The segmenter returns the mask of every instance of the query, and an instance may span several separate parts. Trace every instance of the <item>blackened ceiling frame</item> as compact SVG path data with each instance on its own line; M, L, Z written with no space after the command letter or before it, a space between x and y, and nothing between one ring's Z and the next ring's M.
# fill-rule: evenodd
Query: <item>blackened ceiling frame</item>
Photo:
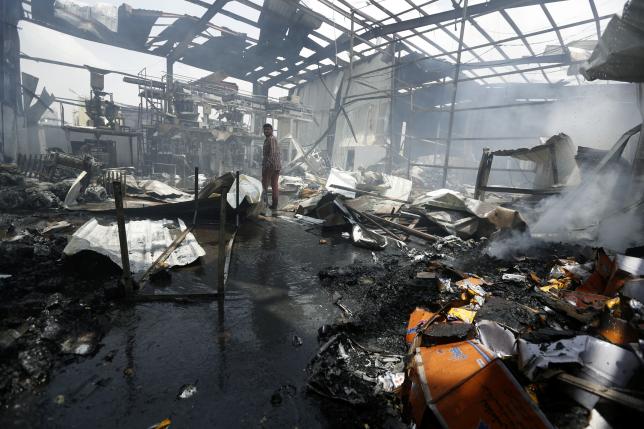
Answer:
M554 32L564 52L566 48L561 33L562 29L594 22L599 37L601 31L600 22L610 16L599 16L594 0L588 0L594 19L580 21L559 27L546 7L547 3L563 0L491 0L486 3L472 6L468 21L489 43L472 46L462 45L463 52L468 52L478 60L484 62L474 50L491 45L515 70L525 81L530 82L523 72L540 71L549 83L549 78L542 69L536 67L522 71L511 63L511 59L500 45L508 41L521 40L533 57L537 57L526 37ZM457 37L446 28L445 22L458 18L461 9L456 3L454 9L430 15L421 8L437 0L430 0L417 5L411 0L404 0L411 7L400 14L416 10L422 17L403 21L387 9L373 0L368 1L389 16L379 21L358 10L354 15L354 23L360 26L363 33L354 35L356 43L365 43L375 55L386 50L395 38L404 51L420 53L426 58L448 57L453 60L457 51L447 51L424 34L439 29L457 41ZM333 55L325 55L338 41L342 42L337 53L349 52L341 48L351 36L350 30L315 12L300 4L301 10L336 28L342 34L334 41L316 29L310 34L328 44L323 46L307 36L304 46L315 53L308 57L300 56L295 69L288 68L285 60L276 59L260 70L248 72L247 81L258 81L265 86L276 86L289 89L340 67L346 67L349 63ZM212 24L209 20L218 14L226 16L256 28L260 28L256 22L225 9L225 5L233 1L261 12L263 7L249 0L216 0L211 3L201 0L185 0L190 3L204 7L206 11L200 18L194 17L197 24L189 39L168 41L175 45L168 56L174 61L179 60L186 49L197 45L194 40L199 37L213 38L207 31L210 27L221 32L234 32ZM550 24L551 28L527 34L522 33L519 27L506 12L505 7L516 7L539 4ZM499 11L517 35L496 41L474 20L477 15ZM326 0L317 0L351 20L351 6L346 0L337 0L350 11ZM409 40L414 37L418 37L439 51L440 55L431 55ZM469 70L472 77L467 80L477 79L484 83L486 78L508 76L507 72L498 73L492 68L493 74L479 75ZM354 49L354 56L363 60L366 56ZM372 42L374 37L382 37L385 42L378 44ZM323 59L333 59L333 64L319 64ZM395 33L410 30L410 35L400 36ZM247 42L256 44L257 40L246 37ZM416 29L432 24L430 28L422 31ZM390 19L394 20L394 24L383 24ZM308 68L313 64L318 65L315 69ZM140 50L150 55L154 52ZM171 13L162 16L178 16ZM26 5L31 3L27 0L23 0ZM548 64L545 69L553 67Z

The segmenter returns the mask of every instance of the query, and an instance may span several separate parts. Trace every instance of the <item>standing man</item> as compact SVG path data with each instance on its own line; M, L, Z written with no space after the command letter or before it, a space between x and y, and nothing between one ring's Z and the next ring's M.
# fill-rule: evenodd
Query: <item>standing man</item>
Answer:
M272 190L272 204L269 208L273 210L277 209L279 194L279 175L281 168L281 163L278 143L276 138L273 134L273 128L271 124L265 124L263 127L263 132L266 138L264 142L263 149L262 176L263 193L267 194L269 182Z

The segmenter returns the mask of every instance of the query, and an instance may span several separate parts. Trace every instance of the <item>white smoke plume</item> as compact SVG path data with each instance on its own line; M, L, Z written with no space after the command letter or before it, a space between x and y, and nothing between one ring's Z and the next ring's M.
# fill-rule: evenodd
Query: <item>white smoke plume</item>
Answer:
M644 244L644 187L632 185L630 170L620 170L616 169L586 177L578 187L569 189L561 194L544 199L527 218L532 218L534 222L529 222L530 231L522 234L517 233L512 236L492 241L487 249L487 254L500 258L507 258L513 255L527 253L532 247L538 247L540 241L589 244L594 247L604 247L615 252L622 252L628 248Z

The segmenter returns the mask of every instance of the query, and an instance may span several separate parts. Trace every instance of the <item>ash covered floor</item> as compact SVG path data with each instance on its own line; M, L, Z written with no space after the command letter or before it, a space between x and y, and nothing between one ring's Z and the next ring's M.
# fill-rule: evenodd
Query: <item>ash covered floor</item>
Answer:
M233 250L223 311L219 302L178 304L168 303L148 303L112 310L112 326L103 337L99 350L92 358L73 358L55 368L42 392L17 401L18 408L4 411L3 425L7 427L44 427L79 428L148 427L170 417L173 427L329 427L334 413L305 391L307 364L318 349L318 328L325 323L333 323L341 314L333 305L330 293L319 286L318 271L331 265L346 265L373 257L369 251L357 248L348 241L320 244L319 232L278 218L245 223L239 230ZM201 276L201 283L215 282L216 269L196 266L173 270L170 288L182 290L182 284ZM210 256L217 251L209 232L201 229L196 235ZM186 399L177 398L185 384L196 385L197 393ZM212 256L202 264L214 264Z

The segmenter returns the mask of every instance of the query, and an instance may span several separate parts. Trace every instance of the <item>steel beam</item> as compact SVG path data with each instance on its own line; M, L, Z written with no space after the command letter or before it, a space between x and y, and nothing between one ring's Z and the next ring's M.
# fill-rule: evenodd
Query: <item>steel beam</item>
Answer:
M446 52L442 47L434 42L429 38L415 29L411 32L416 35L426 42L442 52ZM386 13L398 23L402 20L384 8L373 0L370 0L370 2L378 7ZM419 7L416 7L411 0L405 0L409 5L413 6L413 9L425 16L429 16L426 12ZM474 53L472 54L480 61L484 61L481 57ZM451 36L453 35L442 27L439 27ZM462 45L467 49L466 44ZM473 71L472 74L477 75ZM426 53L425 50L421 52ZM408 82L402 82L406 84Z
M520 73L539 71L543 69L547 69L565 67L574 64L579 64L583 61L571 61L570 63L564 64L554 64L530 68L528 69L514 70L506 72L489 74L478 77L472 77L460 78L457 82L461 82L472 81L481 79L498 77ZM360 96L352 99L344 104L345 105L369 99L380 99L389 98L389 95L383 96L371 96L369 95L378 93L381 91L376 91L370 93L360 94ZM437 82L430 85L423 86L420 88L426 89L435 86L453 85L455 81L448 81L446 82Z
M369 0L370 3L386 14L391 18L398 22L402 21L402 20L374 0ZM415 49L416 49L426 55L429 55L429 53L423 49L416 45L410 42L406 42L410 46ZM427 38L414 29L415 30L410 30L422 39L422 40L427 41ZM410 53L414 52L407 48L405 49ZM343 0L339 0L344 4L347 4ZM401 41L401 45L405 45Z
M452 58L456 51L448 52L436 44L425 34L438 28L453 36L451 32L446 30L442 22L448 21L458 15L460 8L436 14L428 15L420 8L437 0L429 0L419 5L415 5L406 0L411 7L402 13L416 10L426 15L412 20L399 21L392 24L384 25L370 17L372 25L362 20L358 23L371 28L365 28L365 32L356 36L355 40L366 43L374 49L385 47L390 41L379 44L370 43L371 39L380 35L384 36L401 31L406 27L412 31L410 35L397 38L402 41L421 36L423 40L440 50L441 54L426 58L448 57ZM489 2L471 6L470 10L476 10L471 15L479 15L506 8L537 4L541 7L552 27L547 29L531 33L522 34L518 31L517 36L498 40L491 39L477 23L473 17L469 22L488 39L488 43L472 46L464 46L462 50L474 53L474 49L498 45L515 40L521 40L527 44L526 37L552 32L556 34L560 45L565 49L564 42L560 30L594 22L599 36L601 28L600 24L602 20L610 18L611 14L599 17L594 0L588 0L595 18L561 26L557 26L546 6L547 3L563 0L490 0ZM300 57L301 64L294 70L288 70L272 78L267 74L285 67L283 60L274 65L279 69L273 70L266 68L253 76L267 78L266 85L275 85L281 82L297 82L310 79L313 73L307 71L301 75L296 74L308 66L322 59L325 52L332 50L335 54L335 41L314 30L311 34L331 44L323 48L318 44L312 42L306 46L310 49L314 47L317 53L308 58ZM257 23L247 18L229 11L223 10L223 6L231 0L215 0L213 4L200 0L185 0L190 3L199 5L207 8L206 13L198 21L207 27L214 28L219 31L224 31L216 28L208 21L203 18L212 13L213 8L219 8L219 13L249 25L257 27ZM350 38L347 29L336 24L336 28L344 33L338 40L338 52L344 52L343 46ZM262 11L263 7L249 0L234 0L255 10ZM305 12L317 17L328 24L334 25L331 20L305 7L301 7ZM433 22L437 26L424 31L418 31L416 26L425 26ZM181 54L181 42L170 55L180 58ZM321 66L320 72L324 73L335 68L328 66ZM338 11L346 11L329 1L324 0L324 3L329 3ZM45 23L33 21L39 25L51 28L57 29ZM136 51L155 54L144 49L133 49ZM507 73L500 73L492 76L503 78ZM482 80L486 77L476 76L473 80ZM184 43L188 48L193 38ZM284 78L288 74L292 74L293 78ZM376 3L376 7L387 10ZM194 35L202 33L195 30ZM345 6L349 2L341 1ZM394 15L387 13L390 17ZM318 71L314 70L316 76Z
M496 51L505 59L509 59L509 55L505 51L499 44L495 43L494 39L482 28L474 18L470 17L469 16L468 21L487 41L492 43ZM527 82L529 80L523 75L521 75L523 79ZM469 52L474 54L474 50L470 48ZM492 70L493 72L497 72L493 67ZM441 25L445 31L444 27L445 26ZM505 79L501 80L505 82Z
M222 15L227 16L234 19L256 28L260 28L257 22L232 12L222 9L219 13ZM184 0L184 1L207 8L211 5L204 1L200 0ZM321 33L315 32L315 36L323 40L328 43L332 43L334 39L331 39ZM261 7L250 2L246 3L240 2L242 4L252 7L257 10L261 11ZM258 42L253 39L255 42Z
M503 76L515 74L519 73L523 73L535 71L540 71L546 69L565 67L574 64L578 64L583 62L580 61L572 61L568 63L553 64L544 66L540 66L527 69L514 70L507 72L497 73L481 76L480 78L490 78ZM460 82L478 80L479 78L462 78L458 80Z
M526 48L532 56L536 55L530 44L528 42L526 38L521 31L514 21L505 10L501 10L500 13L503 17L520 39ZM548 83L552 83L546 74L542 69L541 72L544 78Z
M447 53L447 51L439 45L434 42L428 37L414 29L414 34L420 35L424 40L443 53ZM428 17L428 15L421 7L414 4L412 0L404 0L414 9L423 15ZM439 28L453 38L458 42L457 38L442 25L437 24L437 28ZM477 54L470 50L470 48L465 44L462 46L480 61L484 60ZM455 58L453 54L447 56ZM471 73L476 76L476 73L472 72ZM485 35L488 33L481 33Z
M540 4L541 8L547 18L555 33L562 49L565 53L566 48L560 31L559 28L553 18L546 6L545 4Z
M590 19L579 21L555 27L524 34L525 37L530 37L545 34L554 31L558 31L583 25L595 22L595 19ZM513 41L520 40L519 35L497 40L492 40L488 42L470 47L469 50L473 50L488 47L493 47L497 44L502 44ZM416 61L421 61L425 59L438 58L446 56L452 56L458 51L451 51L444 53L417 59ZM599 22L612 18L614 15L604 15L599 17ZM401 40L405 40L411 37L415 37L412 35L408 35L400 38ZM436 30L435 28L431 28L423 32L422 34ZM385 70L383 69L376 70L376 71ZM385 44L380 46L387 45Z
M431 15L394 23L371 29L357 36L357 37L368 40L378 37L382 37L391 34L401 32L415 28L440 23L454 19L458 19L461 14L457 9L451 11L447 11ZM476 16L495 12L503 9L543 3L557 2L563 0L491 0L488 2L475 5L471 9L470 14ZM336 44L338 52L346 51L349 44L349 38L345 36L340 36L334 45L331 45L307 58L300 67L303 68L320 61L333 55L336 50ZM268 80L266 84L270 86L284 79L285 74L283 73Z
M253 81L265 76L267 76L271 73L279 70L284 67L275 67L274 65L271 67L264 67L263 69L256 72L254 71L247 74L247 79ZM339 30L350 38L351 34L349 30L343 27L339 27L336 23L321 15L313 13L315 17ZM342 9L325 0L318 0L324 5L337 11L353 21L354 19ZM335 41L330 39L314 30L314 35L330 43L327 47L320 47L317 49L310 49L316 52L325 49L332 45L335 46ZM298 72L307 66L303 66L295 70L289 69L281 74L290 72L295 79ZM355 37L362 42L370 46L375 47L376 45L370 41ZM334 58L336 65L342 65L346 66L347 63L337 58ZM263 10L260 6L252 4L258 10ZM302 7L302 10L314 13L309 9ZM299 56L301 61L306 61L306 57ZM356 53L358 56L363 57L362 53ZM359 24L364 25L363 23L359 22ZM242 4L246 4L244 1Z
M466 69L489 68L496 66L511 66L520 64L543 63L566 63L571 61L570 54L557 54L555 55L539 55L503 60L490 61L477 63L468 63L462 64L461 68Z
M533 106L551 104L560 100L545 100L543 101L532 101L515 103L511 103L495 105L481 106L458 108L454 108L453 112L463 112L470 111L487 110L494 109L513 108ZM425 112L435 112L439 113L444 112L451 112L451 109L439 108L423 108L422 106L415 105L414 110Z
M593 15L594 21L595 19L596 28L597 40L599 41L601 37L601 30L599 22L599 18L596 6L594 0L589 0L589 2Z
M355 16L340 8L333 3L326 0L318 0L319 2L342 15L353 23L359 24L364 28L370 28L370 25L365 21L368 20L375 21L374 19L356 9L356 13L364 19L363 21L358 21ZM340 31L342 31L349 42L352 37L383 53L386 53L369 40L361 37L343 27L339 27ZM309 65L303 65L298 69L285 71L282 75L290 71L292 78L297 78L297 73ZM266 75L280 69L275 67L259 71L264 75ZM258 73L250 73L249 79L254 79L260 76ZM329 49L330 46L335 47L335 41L332 40L328 46L321 49ZM326 22L335 28L339 28L334 21ZM340 0L341 3L350 8L351 8L351 5L344 1ZM389 45L390 38L386 38ZM301 59L306 62L306 58ZM356 53L360 56L363 54ZM339 54L342 51L338 50ZM412 50L406 49L410 52Z
M459 18L462 14L460 8L453 9L455 10L442 12L424 17L421 17L387 25L372 30L367 34L362 37L374 38L389 34L401 32L415 28L439 23ZM477 16L505 9L545 3L558 2L563 0L490 0L489 2L478 4L470 7L469 16Z
M525 37L535 36L548 33L554 30L560 30L574 27L594 22L594 19L588 19L560 26L559 27L536 31L531 33L524 34ZM493 46L496 44L500 44L518 40L521 38L517 36L511 37L492 42L482 44L471 47L470 50ZM380 68L361 73L353 77L357 78L389 69L390 66L385 66ZM417 62L427 59L432 59L439 58L456 53L458 51L452 51L445 54L438 54L433 56L425 57L413 60ZM613 15L606 15L599 17L600 21L612 18Z
M442 186L446 186L450 152L451 147L454 122L454 111L456 102L458 86L460 76L461 58L463 43L465 25L468 18L468 0L464 0L464 6L463 8L461 24L459 36L459 46L455 68L453 84L452 100L450 110L448 130L446 146L444 158L444 164Z
M167 56L168 60L173 62L181 58L188 47L190 42L194 39L195 35L202 32L208 25L209 21L231 0L215 0L197 22L191 31L186 34L179 44ZM173 44L176 41L172 41Z
M259 29L259 25L255 22L234 13L221 9L219 13L245 23ZM314 51L324 48L323 47L311 39L307 38L305 41L304 46ZM190 3L208 8L212 5L200 0L184 0ZM275 59L276 71L288 65L288 63L284 60L279 60ZM314 31L316 37L318 37L328 43L332 43L333 40L320 33ZM255 80L267 73L263 73L256 74L253 72L249 72L248 77L249 80ZM251 2L242 2L240 3L253 8L259 11L263 11L261 7ZM251 40L255 43L258 43L258 40L247 38L247 40ZM306 58L300 56L301 61ZM260 72L264 72L263 68Z

